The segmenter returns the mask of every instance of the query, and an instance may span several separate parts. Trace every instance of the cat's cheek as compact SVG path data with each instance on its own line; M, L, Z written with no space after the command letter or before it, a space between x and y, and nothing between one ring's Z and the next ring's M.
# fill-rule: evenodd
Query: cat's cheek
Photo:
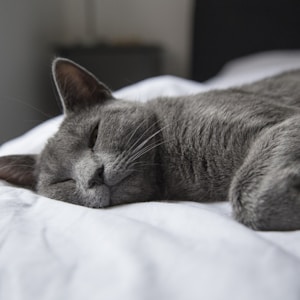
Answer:
M49 185L49 184L42 183L38 183L37 190L38 194L39 194L48 198L74 204L78 204L78 195L76 191L76 187L75 183L71 180L63 182Z
M82 191L80 191L81 196L80 205L81 205L92 208L103 208L107 207L111 205L110 196L110 191L108 187L104 185L98 186L100 187L90 189L86 189Z
M143 192L143 184L137 181L136 183L134 180L127 180L120 185L113 187L111 187L111 205L117 205L130 203L139 202L143 201L145 195Z

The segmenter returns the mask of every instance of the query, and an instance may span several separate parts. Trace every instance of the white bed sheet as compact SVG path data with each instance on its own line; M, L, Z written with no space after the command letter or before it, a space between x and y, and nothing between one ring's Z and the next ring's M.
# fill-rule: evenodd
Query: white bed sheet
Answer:
M259 300L278 299L300 300L300 231L286 232L255 232L234 221L231 217L231 209L228 203L205 204L190 202L157 202L139 203L96 210L57 201L40 196L27 190L13 187L0 181L0 299L6 300L15 299L33 300L38 299L101 299L105 300L116 299L128 300L161 299L176 300L182 299ZM219 88L251 81L284 70L300 67L300 51L267 53L237 61L228 65L220 75L205 84L201 84L169 76L164 76L147 80L116 92L116 96L136 100L145 101L159 95L176 95L200 92L215 87ZM61 116L41 125L19 138L4 144L0 149L0 155L19 153L38 153L46 141L58 128Z

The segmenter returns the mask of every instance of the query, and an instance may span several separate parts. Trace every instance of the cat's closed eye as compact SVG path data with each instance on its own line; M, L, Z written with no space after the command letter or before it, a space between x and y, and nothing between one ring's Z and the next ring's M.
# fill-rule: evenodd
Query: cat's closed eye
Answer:
M93 149L97 140L98 135L98 131L99 125L97 125L93 130L91 134L89 139L88 146L91 149Z

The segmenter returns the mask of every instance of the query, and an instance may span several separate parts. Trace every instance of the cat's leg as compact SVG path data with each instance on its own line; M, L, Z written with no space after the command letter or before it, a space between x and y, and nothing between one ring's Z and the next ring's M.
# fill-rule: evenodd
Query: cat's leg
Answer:
M261 230L293 230L300 229L300 115L266 130L254 143L249 152L243 164L235 174L232 181L229 193L229 199L232 204L234 217L242 223L254 229Z

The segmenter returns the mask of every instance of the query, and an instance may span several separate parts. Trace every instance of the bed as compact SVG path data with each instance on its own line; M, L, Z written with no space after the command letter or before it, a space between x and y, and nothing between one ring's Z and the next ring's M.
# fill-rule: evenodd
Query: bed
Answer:
M131 204L104 209L91 209L57 201L40 196L28 190L16 188L1 181L0 190L0 299L138 299L257 299L300 299L300 231L286 232L255 232L232 220L230 206L227 202L207 204L192 202L152 202ZM228 64L219 75L203 84L170 76L165 76L149 79L115 92L116 97L144 101L159 95L176 95L193 93L245 83L289 69L300 66L300 51L265 53L237 60ZM3 145L0 149L0 155L31 152L38 153L51 135L57 130L62 117L57 117L46 122L22 136Z
M144 300L148 299L197 300L202 299L225 300L267 300L300 300L300 231L280 232L267 232L253 231L233 220L229 203L225 202L208 203L184 202L150 202L130 204L103 209L91 209L42 197L28 190L16 188L0 180L0 300L20 299L24 300L43 299L75 299L101 299ZM170 76L162 76L145 80L115 92L115 96L130 100L145 101L160 95L172 96L199 93L215 88L219 89L251 82L283 71L300 67L300 50L290 45L289 50L263 52L241 57L249 53L236 53L219 61L212 72L209 60L195 60L193 81ZM62 116L49 120L16 139L10 141L0 146L0 155L28 153L39 153L50 136L58 129ZM271 50L271 46L254 50ZM200 77L199 70L204 72Z

